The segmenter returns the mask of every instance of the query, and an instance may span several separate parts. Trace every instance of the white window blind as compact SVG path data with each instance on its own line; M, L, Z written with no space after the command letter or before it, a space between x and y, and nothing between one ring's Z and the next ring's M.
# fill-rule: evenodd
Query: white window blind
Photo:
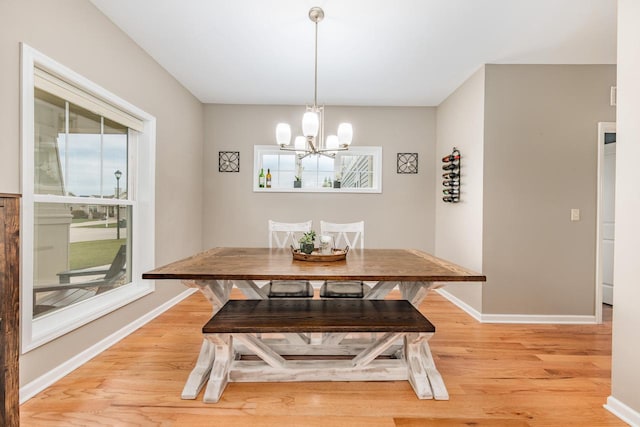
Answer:
M126 126L137 131L142 132L144 129L143 121L99 99L94 95L86 92L62 80L46 71L36 67L34 70L34 85L38 88L50 93L97 114Z

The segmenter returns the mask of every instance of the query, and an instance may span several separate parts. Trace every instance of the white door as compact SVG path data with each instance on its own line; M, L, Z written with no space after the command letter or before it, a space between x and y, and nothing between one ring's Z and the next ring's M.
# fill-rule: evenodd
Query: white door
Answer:
M616 159L616 134L614 129L609 129L604 131L604 153L602 167L602 192L601 207L602 221L601 228L602 272L602 303L613 305L613 279L615 212L615 181Z

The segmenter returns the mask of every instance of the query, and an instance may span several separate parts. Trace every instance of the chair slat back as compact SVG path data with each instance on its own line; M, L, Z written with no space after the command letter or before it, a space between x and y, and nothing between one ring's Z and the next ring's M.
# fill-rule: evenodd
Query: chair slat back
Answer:
M295 248L299 248L299 243L298 241L302 234L311 231L312 227L312 220L299 223L291 223L277 222L269 219L269 248L277 247L278 248L285 248L291 245Z
M109 269L105 275L104 280L108 281L116 279L123 274L123 270L125 266L126 262L126 245L121 245Z
M357 248L359 243L359 249L364 249L364 221L362 221L351 223L334 223L323 221L321 221L320 234L323 235L331 235L334 240L334 247L338 248L342 248L347 245L351 248Z

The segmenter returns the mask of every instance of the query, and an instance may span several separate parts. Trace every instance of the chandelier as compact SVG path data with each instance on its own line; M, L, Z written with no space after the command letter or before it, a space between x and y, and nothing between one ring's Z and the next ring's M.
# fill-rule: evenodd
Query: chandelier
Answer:
M324 106L318 106L317 99L318 65L318 23L324 19L324 11L319 7L312 7L309 12L309 19L315 23L315 69L314 92L314 101L312 106L307 106L302 119L302 130L303 136L296 136L293 147L290 147L291 139L291 126L286 123L279 123L276 127L276 140L281 150L290 151L296 151L300 159L312 155L321 155L334 158L337 151L347 150L352 141L353 133L352 125L348 123L342 123L338 126L337 134L332 134L324 138Z

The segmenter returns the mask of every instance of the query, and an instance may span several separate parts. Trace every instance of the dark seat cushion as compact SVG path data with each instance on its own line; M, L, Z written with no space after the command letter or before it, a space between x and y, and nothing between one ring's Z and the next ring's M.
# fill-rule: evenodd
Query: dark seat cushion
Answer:
M369 290L369 287L361 281L326 281L322 286L320 290L320 298L363 298L365 290Z
M268 295L269 298L312 298L314 293L313 288L309 281L279 280L275 280L270 283Z

